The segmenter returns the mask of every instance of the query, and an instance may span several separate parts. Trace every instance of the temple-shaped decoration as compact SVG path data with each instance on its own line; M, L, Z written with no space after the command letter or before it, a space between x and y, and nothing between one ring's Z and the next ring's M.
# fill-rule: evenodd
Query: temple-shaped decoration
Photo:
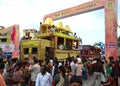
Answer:
M56 32L61 33L65 31L64 27L62 23L63 22L58 22L56 25Z
M74 56L78 54L79 56L80 51L78 50L80 43L80 38L74 36L72 30L71 32L71 27L70 29L69 25L65 25L65 27L62 22L57 22L56 26L53 22L51 18L47 18L41 25L40 23L40 33L38 37L38 39L43 38L41 39L46 39L54 42L54 44L53 44L55 51L54 49L54 53L57 53L53 55L57 55L54 57L58 57L62 58L62 57L58 55L62 52L62 53L68 53L66 52L70 53L70 51L73 55ZM65 55L67 58L67 54Z

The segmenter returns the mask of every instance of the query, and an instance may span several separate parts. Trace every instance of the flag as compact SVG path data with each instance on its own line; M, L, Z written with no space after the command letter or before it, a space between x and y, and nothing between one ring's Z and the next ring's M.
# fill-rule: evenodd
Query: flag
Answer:
M14 24L13 29L11 35L11 41L14 42L16 33L16 26Z

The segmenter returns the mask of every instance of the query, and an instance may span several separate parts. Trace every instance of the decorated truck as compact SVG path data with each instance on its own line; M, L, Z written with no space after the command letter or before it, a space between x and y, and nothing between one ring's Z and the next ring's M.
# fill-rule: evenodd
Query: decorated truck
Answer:
M36 57L40 60L44 60L46 58L53 58L57 57L60 60L66 59L68 56L69 53L71 57L72 56L76 57L76 55L80 55L80 50L78 49L80 44L80 41L81 39L73 35L73 34L69 26L67 25L63 26L62 22L58 22L55 26L51 18L47 18L43 23L40 23L40 31L37 32L33 29L29 30L29 29L24 30L24 35L22 40L21 41L21 59L28 58L33 59L31 58Z
M90 58L88 57L96 58L101 56L101 50L102 52L101 48L97 47L98 46L86 45L80 45L80 56L83 58Z

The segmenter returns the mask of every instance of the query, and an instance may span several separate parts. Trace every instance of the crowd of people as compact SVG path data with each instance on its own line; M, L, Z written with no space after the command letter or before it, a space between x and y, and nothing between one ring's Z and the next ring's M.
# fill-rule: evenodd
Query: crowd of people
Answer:
M25 58L24 62L17 59L7 59L6 61L2 61L1 59L0 66L0 86L82 86L83 82L82 81L87 79L89 76L93 76L94 80L93 86L100 86L101 84L104 86L118 86L118 78L120 75L120 56L119 58L118 56L119 60L115 61L114 60L114 59L111 55L109 58L109 62L107 61L106 60L104 56L103 57L93 58L92 57L86 58L81 58L78 54L76 57L72 56L72 58L68 53L68 58L67 58L64 60L58 60L56 56L54 59L47 58L43 61L39 60L35 57L34 57L30 60L29 58Z

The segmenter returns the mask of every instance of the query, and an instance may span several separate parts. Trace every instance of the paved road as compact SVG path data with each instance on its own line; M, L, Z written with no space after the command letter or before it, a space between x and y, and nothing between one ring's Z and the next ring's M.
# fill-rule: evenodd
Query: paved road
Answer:
M83 86L93 86L93 83L94 81L92 76L89 76L87 80L83 80ZM119 85L117 86L120 86L120 78L118 79ZM101 84L101 86L102 86L102 85Z
M87 80L83 80L83 86L94 86L92 85L93 83L93 77L91 76L89 76Z

